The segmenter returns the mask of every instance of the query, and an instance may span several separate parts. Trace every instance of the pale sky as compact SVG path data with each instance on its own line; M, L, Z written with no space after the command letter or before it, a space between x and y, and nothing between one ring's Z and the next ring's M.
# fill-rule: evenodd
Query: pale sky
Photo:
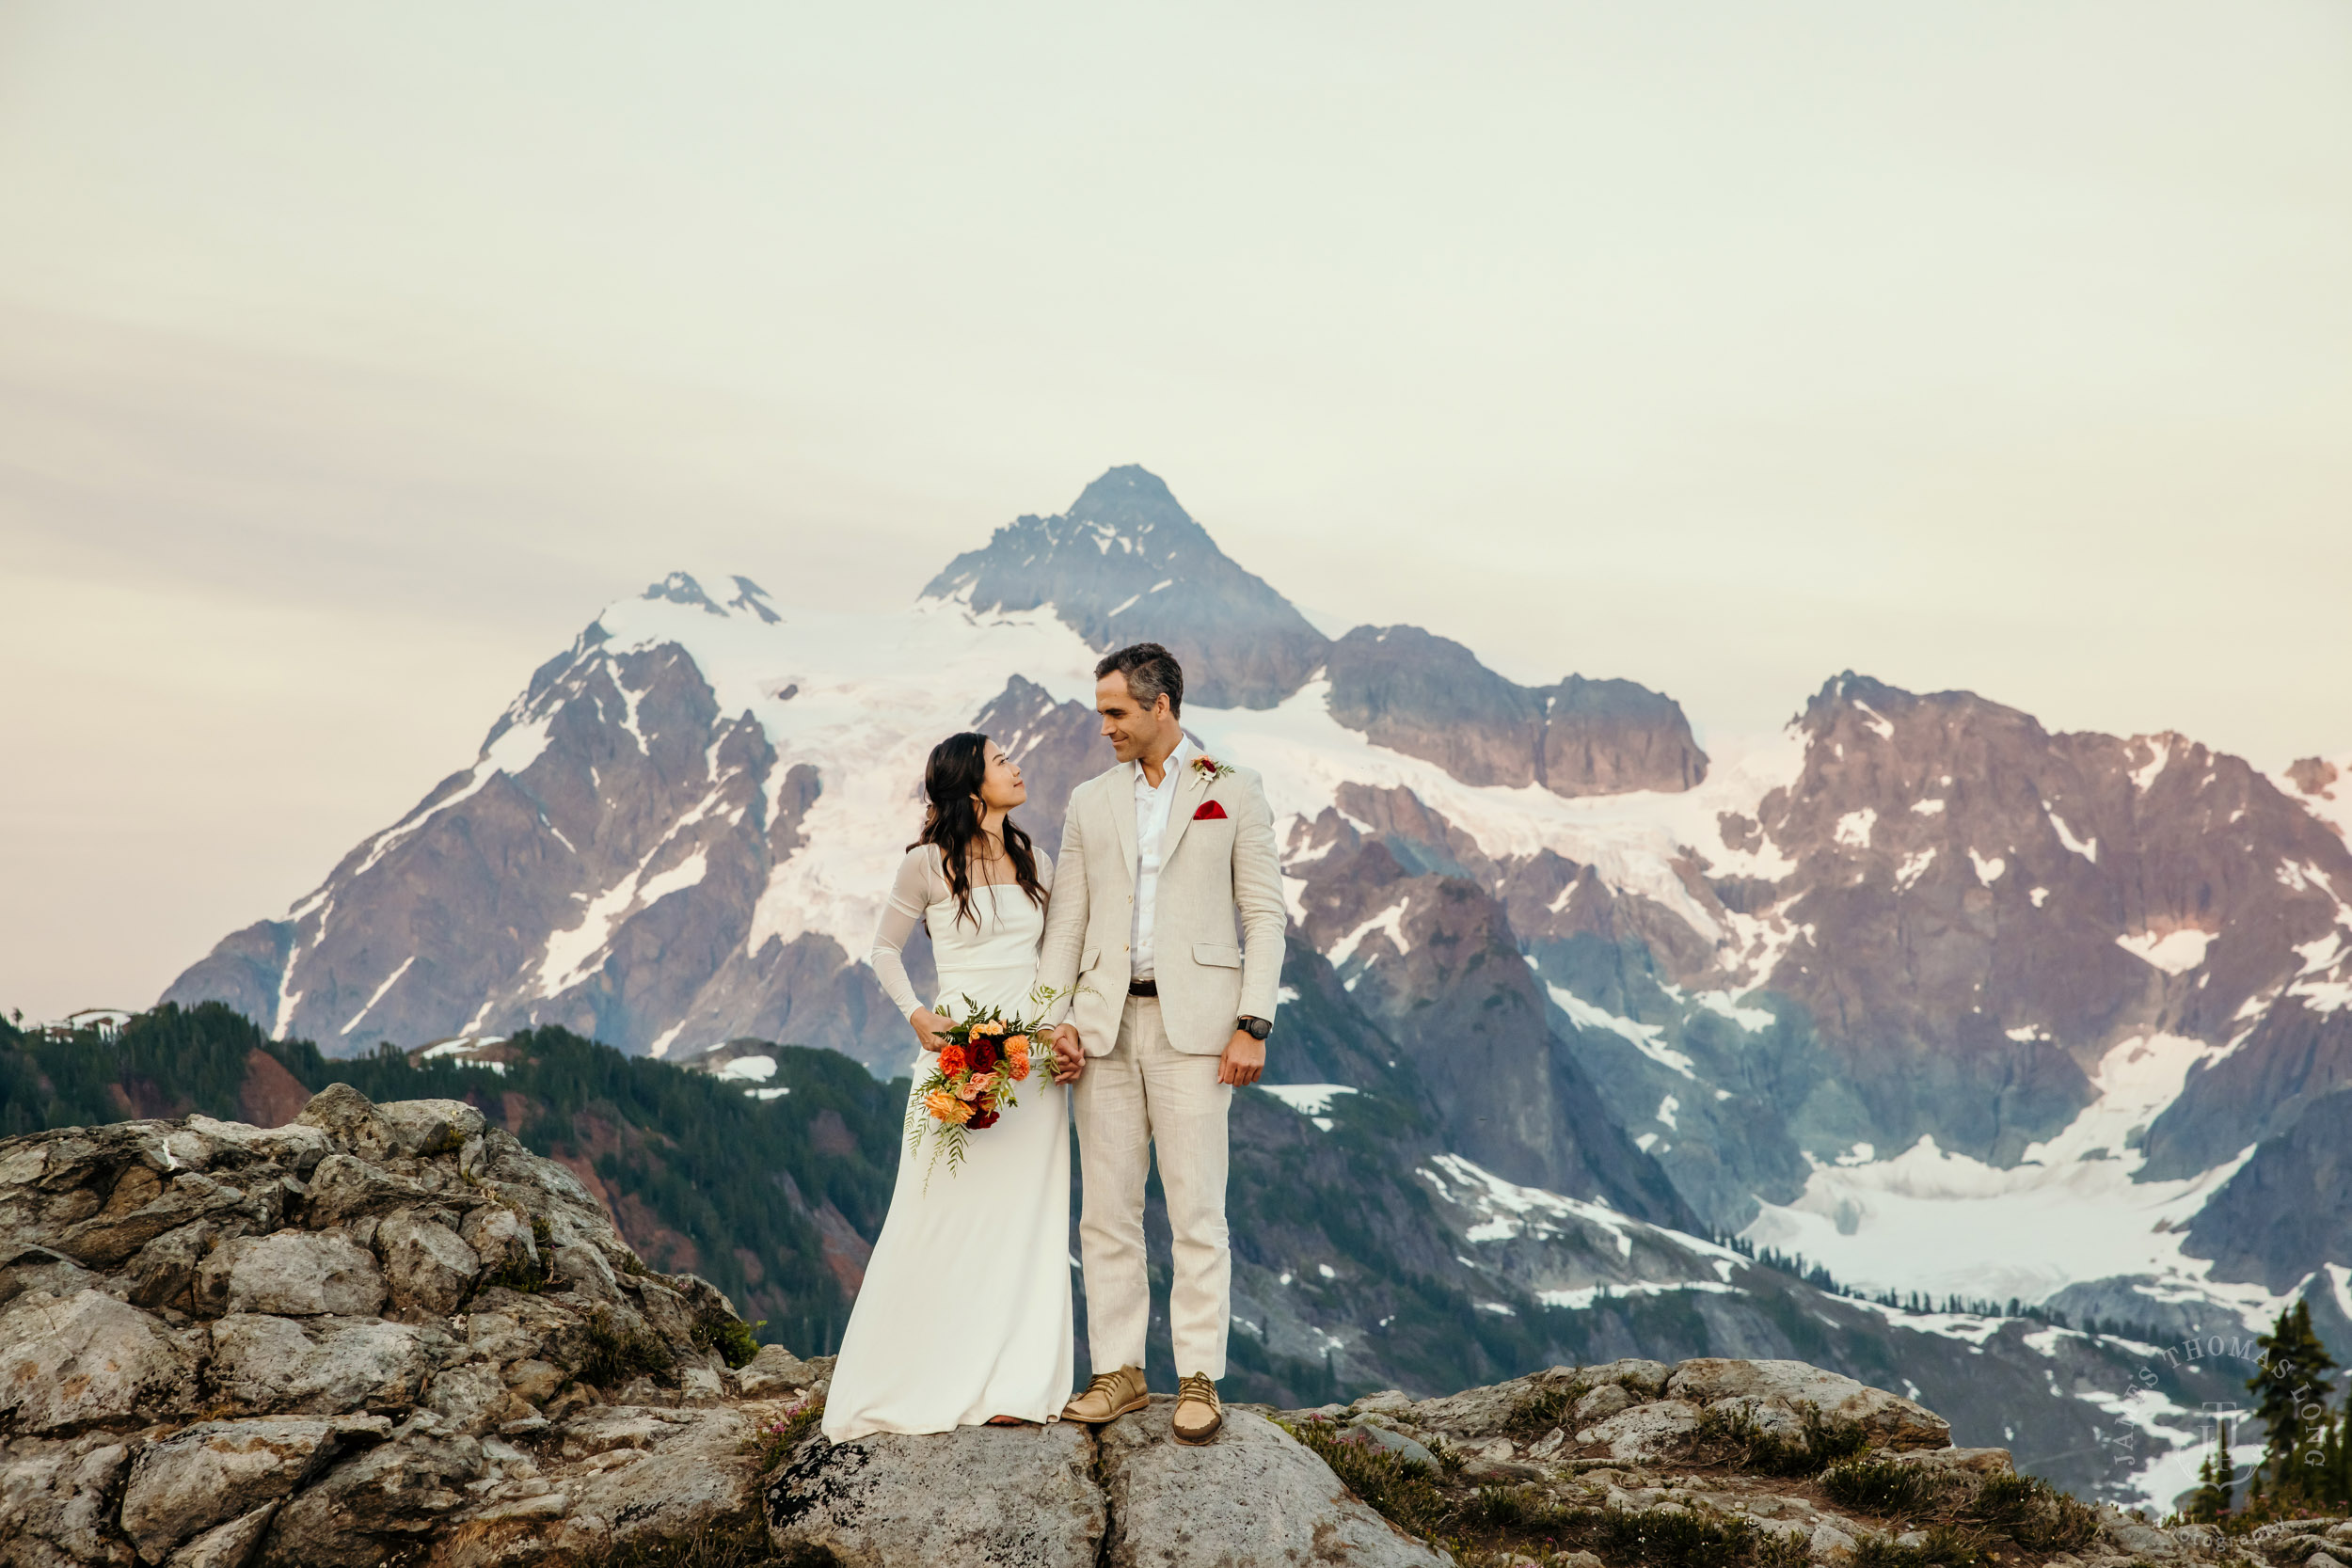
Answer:
M1016 513L1058 511L1105 466L1150 466L1233 555L1328 624L1413 622L1465 641L1517 679L1625 675L1679 698L1706 739L1772 729L1846 667L1915 689L1970 688L2067 729L2180 730L2269 767L2352 744L2352 8L2327 3L1928 3L1111 6L0 4L0 1008L144 1004L229 929L275 914L473 752L503 703L605 603L683 563L723 562L794 601L893 606Z

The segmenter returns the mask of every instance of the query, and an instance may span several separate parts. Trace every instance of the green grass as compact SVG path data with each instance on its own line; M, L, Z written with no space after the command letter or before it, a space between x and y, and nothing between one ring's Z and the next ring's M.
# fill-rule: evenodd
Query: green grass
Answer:
M588 1351L574 1375L608 1393L640 1373L663 1373L675 1368L675 1358L669 1348L651 1333L617 1323L609 1312L599 1307L593 1312L586 1326Z
M698 1348L718 1351L729 1368L739 1369L746 1365L758 1354L756 1332L765 1323L747 1323L739 1319L711 1317L698 1320L691 1331L692 1343Z
M1712 1408L1703 1413L1692 1441L1692 1457L1752 1473L1795 1478L1815 1476L1832 1465L1862 1454L1867 1448L1867 1433L1858 1422L1823 1415L1809 1403L1800 1409L1801 1433L1794 1437L1764 1430L1744 1411Z
M1541 1386L1532 1390L1516 1402L1504 1417L1503 1430L1507 1434L1524 1441L1539 1437L1566 1421L1575 1404L1588 1389L1581 1380L1564 1384Z

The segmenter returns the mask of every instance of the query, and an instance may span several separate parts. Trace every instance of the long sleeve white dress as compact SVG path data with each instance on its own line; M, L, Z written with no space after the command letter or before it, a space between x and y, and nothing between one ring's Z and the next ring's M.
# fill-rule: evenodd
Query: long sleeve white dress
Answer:
M903 1142L892 1202L847 1327L821 1425L827 1438L838 1442L879 1432L926 1434L1006 1416L1041 1422L1056 1419L1072 1390L1074 1364L1069 1230L1069 1093L1042 1071L1018 1085L1018 1103L989 1129L969 1134L967 1159L955 1174L942 1162L924 1183L931 1148L909 1155ZM936 847L923 845L903 861L880 923L869 964L903 1014L920 1006L900 955L918 917L928 926L938 970L938 1011L963 1013L969 1003L1023 1017L1034 984L1044 912L1011 883L972 888L972 919L959 920ZM1050 890L1052 862L1039 852L1039 879ZM919 1083L931 1059L918 1051L913 1073Z

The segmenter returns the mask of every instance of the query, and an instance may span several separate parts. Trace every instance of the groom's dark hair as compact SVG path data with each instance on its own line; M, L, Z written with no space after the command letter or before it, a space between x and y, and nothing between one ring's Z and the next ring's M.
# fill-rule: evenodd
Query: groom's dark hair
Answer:
M1130 691L1140 705L1149 709L1163 693L1168 698L1171 717L1181 713L1184 677L1178 660L1163 646L1155 642L1142 642L1116 650L1098 662L1095 671L1098 681L1116 672L1124 675Z

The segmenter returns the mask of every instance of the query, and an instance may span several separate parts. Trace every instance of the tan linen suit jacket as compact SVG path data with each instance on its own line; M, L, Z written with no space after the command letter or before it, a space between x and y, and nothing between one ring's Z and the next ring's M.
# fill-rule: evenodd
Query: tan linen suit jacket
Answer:
M1287 927L1270 812L1259 774L1238 767L1214 782L1187 764L1177 781L1165 835L1155 899L1154 970L1166 1036L1174 1050L1194 1054L1221 1053L1241 1015L1274 1019ZM1132 764L1122 763L1080 785L1071 797L1041 952L1040 979L1059 990L1079 988L1069 1012L1089 1055L1106 1055L1115 1046L1131 974L1130 942L1138 864ZM1196 813L1212 799L1223 808L1223 819L1199 819Z

